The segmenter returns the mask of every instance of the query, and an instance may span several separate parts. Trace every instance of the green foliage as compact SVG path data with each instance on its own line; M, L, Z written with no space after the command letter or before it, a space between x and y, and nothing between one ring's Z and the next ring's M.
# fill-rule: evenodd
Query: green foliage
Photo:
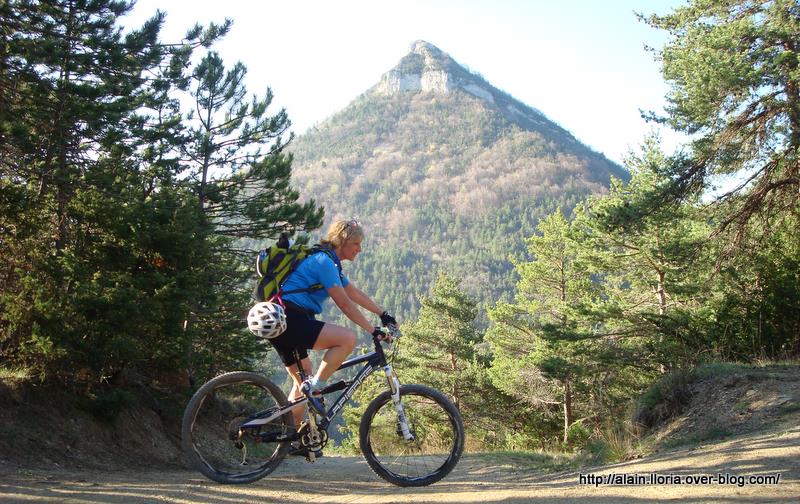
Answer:
M593 315L604 333L624 338L640 351L639 358L666 367L687 360L695 349L691 344L696 317L705 295L704 288L710 275L712 251L706 246L711 227L698 208L692 203L663 205L657 208L648 208L649 201L670 181L659 171L669 161L661 151L656 137L645 139L640 153L631 153L626 164L633 175L628 183L614 182L608 195L590 198L580 207L575 223L584 249L580 254L604 285L604 300Z
M7 382L26 381L31 379L30 370L22 368L16 368L0 367L0 380Z
M714 358L730 360L746 360L754 356L773 358L789 355L797 351L800 331L797 309L800 304L800 243L796 232L798 220L796 216L789 216L774 224L770 232L772 239L748 242L737 255L725 260L711 285L712 293L704 309L708 314L697 327L705 336L703 344L711 349Z
M121 389L113 389L108 391L99 393L95 396L91 398L88 404L88 410L97 417L107 422L111 422L127 407L135 403L135 396L131 392Z
M183 172L197 182L194 186L201 207L214 226L215 235L254 240L275 237L280 230L314 228L321 224L322 211L315 208L313 201L303 204L296 203L300 194L290 186L291 157L282 152L290 138L283 140L290 125L285 109L272 116L266 114L274 96L268 87L264 98L246 101L247 91L243 83L247 68L239 61L228 70L218 53L210 50L192 71L190 89L195 105L190 111L187 131L188 139L181 147L190 161ZM235 242L221 242L232 249Z
M209 51L191 72L189 91L195 105L189 112L186 123L188 138L180 147L189 162L182 166L184 176L188 176L211 237L207 242L209 259L204 265L210 288L194 299L189 320L192 324L187 345L193 373L200 377L212 376L221 370L239 367L244 363L249 366L261 359L269 348L243 329L242 321L250 299L253 247L262 248L262 240L276 237L279 232L310 229L320 225L323 211L312 202L298 203L299 194L290 184L292 158L283 152L287 142L283 139L290 124L284 109L273 116L266 114L274 96L268 88L264 97L247 100L247 91L243 83L246 67L239 61L228 70L217 52Z
M42 375L65 377L88 370L97 379L106 379L128 364L145 361L150 340L174 336L169 324L185 300L178 289L183 273L168 275L169 268L188 260L170 246L199 237L180 220L193 217L179 201L180 188L170 189L162 183L172 176L165 164L152 164L147 170L138 167L136 147L144 134L141 112L169 105L151 93L153 82L145 79L146 74L162 76L159 65L168 56L157 42L159 16L122 38L113 21L131 7L125 3L105 2L78 4L12 2L3 4L14 11L3 33L16 34L7 40L2 68L18 86L3 93L4 106L0 112L2 189L6 203L2 216L4 273L2 350L6 357ZM157 143L169 137L171 131L154 128L149 140ZM102 59L92 57L97 51L105 55ZM163 302L170 292L177 294Z
M437 278L430 297L423 298L419 320L403 325L404 339L398 362L411 370L403 377L417 383L425 383L449 394L458 406L466 395L475 393L472 364L476 364L476 345L483 339L473 324L476 316L476 303L461 291L457 282L445 274L440 274Z
M342 410L342 415L343 423L339 428L339 433L343 436L338 446L339 450L348 455L360 454L359 439L359 429L362 416L368 405L372 400L385 390L387 390L387 384L385 375L381 372L376 372L368 379L361 383L362 385Z
M570 425L567 431L565 444L565 448L570 448L580 450L588 444L592 434L590 430L586 427L582 421L577 421Z
M442 273L437 276L430 297L423 298L419 318L415 321L404 324L400 350L397 357L398 375L403 383L422 383L448 394L462 414L470 442L476 447L495 446L511 429L510 421L517 415L510 414L503 420L497 418L495 413L501 406L512 407L513 401L491 384L488 373L488 356L485 352L482 334L475 325L477 302L460 288L459 282L447 274Z
M785 213L795 213L798 205L800 129L800 74L799 60L800 18L795 0L694 0L664 16L651 16L645 19L651 26L665 30L670 36L669 42L658 53L664 77L669 85L667 117L661 118L677 130L692 135L691 158L669 170L676 177L670 193L680 198L688 192L702 190L715 183L715 174L738 174L742 183L733 193L742 198L735 203L735 209L721 223L723 229L733 224L737 231L730 243L735 245L750 232L769 233L769 226L749 228L748 223L755 219L778 220Z
M641 433L641 426L633 424L629 421L617 421L603 427L595 438L588 443L585 449L592 455L593 462L605 464L622 462L638 456L641 449L639 440Z
M573 238L571 226L560 212L555 212L539 224L541 235L529 238L529 252L533 260L518 263L516 267L520 277L514 303L499 303L489 314L495 326L486 335L495 355L490 373L496 386L534 408L539 408L555 416L560 408L563 412L563 440L567 441L569 427L574 423L576 409L594 389L603 394L598 380L609 380L615 371L603 369L604 354L607 350L594 334L595 321L586 317L589 307L601 299L601 292L578 253L579 245ZM541 436L552 435L552 431L542 431Z
M515 264L519 277L514 302L499 302L490 313L493 324L486 335L494 350L490 374L497 387L552 416L563 410L565 441L576 417L586 417L596 433L604 428L596 419L623 414L628 398L645 389L658 370L683 369L710 358L751 359L758 355L779 356L795 347L799 332L793 307L796 303L797 247L795 217L786 215L771 232L772 240L759 242L721 265L715 260L722 245L712 241L715 223L725 215L708 215L698 202L653 206L653 196L671 183L661 169L671 161L661 153L657 139L648 138L639 153L630 155L628 163L632 176L629 182L614 181L608 195L591 197L576 209L574 219L568 222L558 211L539 223L540 234L529 239L530 261ZM688 402L692 382L707 369L702 367L690 376L676 371L643 395L635 421L651 427L674 415ZM598 451L608 449L598 437ZM542 430L541 437L556 434Z
M539 223L540 234L529 239L530 261L515 264L520 278L513 303L498 303L490 314L494 325L486 336L493 346L492 378L499 388L552 415L562 410L564 442L568 444L575 418L586 417L596 430L600 428L593 411L623 412L630 395L646 385L657 369L691 361L698 348L691 339L698 322L695 310L701 306L703 275L712 266L701 246L709 230L690 205L644 210L644 203L668 181L657 171L666 162L654 139L646 140L640 156L631 156L628 165L633 177L628 182L614 180L608 195L591 197L577 208L575 218L569 221L557 211Z
M250 366L264 351L263 344L241 328L249 297L250 256L236 249L234 240L246 236L259 240L282 228L318 227L322 215L312 202L297 204L298 194L289 186L291 158L282 152L280 136L288 124L285 114L265 115L271 96L242 108L243 86L215 87L225 93L204 110L207 119L226 105L230 122L202 138L207 149L195 150L198 130L180 109L180 96L193 80L220 69L221 62L209 56L193 71L190 57L197 48L209 45L226 33L231 22L192 29L182 44L168 45L157 40L163 13L123 36L117 22L131 7L130 3L105 1L75 3L11 1L0 4L0 82L14 82L14 86L0 86L0 239L0 355L4 361L42 379L87 382L91 389L128 373L152 379L164 372L186 371L200 379L223 368ZM214 162L213 176L197 168L197 153ZM213 86L206 80L193 89L196 94ZM232 75L242 76L241 64Z
M635 417L637 423L647 427L653 427L679 414L688 403L692 396L690 391L691 377L682 371L677 371L667 375L654 384L641 396Z

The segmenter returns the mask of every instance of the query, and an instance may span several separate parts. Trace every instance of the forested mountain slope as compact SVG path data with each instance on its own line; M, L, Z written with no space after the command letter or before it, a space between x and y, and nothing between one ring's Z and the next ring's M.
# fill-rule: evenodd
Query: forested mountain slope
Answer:
M441 50L423 41L416 41L407 55L374 85L345 108L298 138L289 148L294 153L293 182L306 198L313 198L326 208L326 223L334 218L355 217L365 225L368 238L364 252L349 270L351 277L382 303L405 316L416 314L419 294L425 294L439 267L463 278L463 286L483 301L494 302L514 287L510 257L524 254L526 237L532 235L539 219L559 206L567 211L588 194L604 192L612 176L627 178L627 173L619 166L580 143L571 134L535 110L492 86L483 78L466 70Z

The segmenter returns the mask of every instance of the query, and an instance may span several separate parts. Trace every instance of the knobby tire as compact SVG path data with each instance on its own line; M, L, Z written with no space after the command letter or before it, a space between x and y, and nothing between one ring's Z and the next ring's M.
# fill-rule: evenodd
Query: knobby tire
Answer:
M290 443L282 440L282 436L295 431L294 422L290 411L261 428L240 429L240 425L253 414L279 408L287 404L286 396L275 384L259 374L248 372L231 372L216 377L201 386L190 400L185 410L182 422L182 449L190 464L211 480L228 484L240 484L253 482L271 473L281 462L289 450ZM238 431L245 433L237 436Z
M359 432L361 451L370 468L382 479L399 486L425 486L439 481L451 472L461 457L464 445L464 431L462 418L458 410L449 399L440 392L422 385L402 385L400 391L403 405L414 440L406 441L402 434L390 391L385 391L369 403L361 420Z

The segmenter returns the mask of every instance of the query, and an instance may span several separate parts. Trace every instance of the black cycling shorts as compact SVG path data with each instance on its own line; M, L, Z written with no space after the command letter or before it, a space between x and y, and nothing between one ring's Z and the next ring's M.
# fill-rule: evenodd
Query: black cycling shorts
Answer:
M297 311L286 309L287 329L282 334L275 338L269 340L276 350L285 366L291 366L297 362L295 354L295 349L300 360L308 357L308 350L313 348L325 323L315 319L312 315L307 315Z

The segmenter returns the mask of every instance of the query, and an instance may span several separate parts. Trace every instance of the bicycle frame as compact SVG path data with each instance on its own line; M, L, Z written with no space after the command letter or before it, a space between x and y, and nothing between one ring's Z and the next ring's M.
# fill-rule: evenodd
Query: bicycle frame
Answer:
M312 394L305 386L291 395L297 402L288 403L284 391L264 375L248 371L234 371L217 376L200 387L188 402L181 425L181 446L188 461L209 479L222 483L249 483L271 474L288 455L305 455L307 462L314 462L333 439L328 434L338 416L370 375L382 368L386 378L386 386L369 385L358 396L365 401L358 406L361 418L348 418L351 442L357 440L369 468L379 477L398 486L425 486L440 480L452 471L463 453L464 443L463 421L457 407L441 392L421 384L401 384L392 366L397 346L385 348L383 335L376 331L373 337L374 351L351 358L337 367L336 372L344 371L337 381ZM289 368L295 385L305 381L303 362L297 357L299 377ZM388 341L402 336L394 325L387 325ZM325 404L316 404L315 397L320 393L331 399Z
M355 376L349 386L347 386L327 412L324 418L320 421L318 425L321 429L325 430L363 382L367 378L379 367L384 367L391 374L391 366L386 364L384 356L375 351L368 354L350 359L344 362L337 370L338 371L357 365L363 362L367 363ZM337 385L333 383L333 388ZM306 402L305 398L301 401Z
M342 393L318 424L319 429L325 430L363 382L369 376L381 366L384 370L397 408L399 404L399 383L390 364L388 364L382 347L379 341L373 337L375 350L367 354L352 358L344 362L338 367L336 372L362 363L366 363L349 384L345 380L330 385L321 391L324 395L345 388ZM255 427L266 424L294 409L305 405L309 399L303 398L295 402L274 411L269 410L256 413L250 416L251 420L241 424L240 428ZM410 433L406 433L406 425L405 418L402 414L402 406L399 406L398 414L402 415L400 423L408 440L412 437ZM268 413L267 417L261 417Z

